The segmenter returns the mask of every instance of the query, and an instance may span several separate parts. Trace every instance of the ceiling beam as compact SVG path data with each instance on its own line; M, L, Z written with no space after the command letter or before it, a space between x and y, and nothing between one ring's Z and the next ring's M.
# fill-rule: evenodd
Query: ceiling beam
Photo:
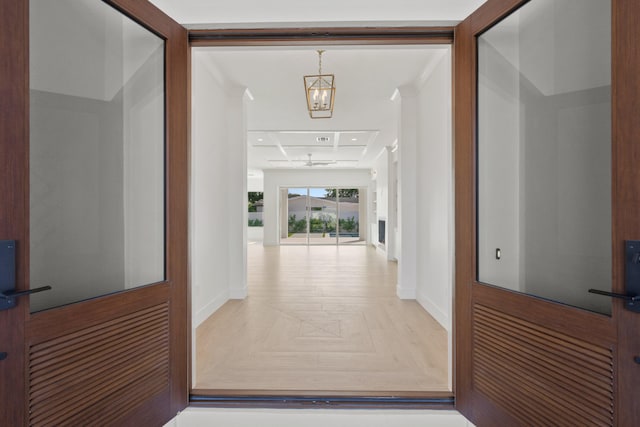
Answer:
M420 44L452 44L454 35L454 27L450 26L426 27L337 27L299 28L213 29L195 29L189 30L189 40L192 46L267 46L290 45L397 45Z

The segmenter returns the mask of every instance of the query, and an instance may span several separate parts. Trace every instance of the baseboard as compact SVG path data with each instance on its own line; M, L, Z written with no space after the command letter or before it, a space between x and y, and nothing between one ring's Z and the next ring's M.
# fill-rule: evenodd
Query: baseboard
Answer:
M449 316L444 312L435 304L431 301L429 297L424 293L418 293L417 300L420 305L442 326L445 330L450 331L451 328Z
M204 307L197 311L194 317L192 326L194 329L202 323L230 299L229 291L224 291L207 304Z
M399 284L397 284L396 291L398 298L403 299L416 299L416 289L414 288L409 288L403 287Z
M229 291L229 298L232 299L243 299L247 297L248 293L248 289L247 285L245 285L241 287L231 287Z

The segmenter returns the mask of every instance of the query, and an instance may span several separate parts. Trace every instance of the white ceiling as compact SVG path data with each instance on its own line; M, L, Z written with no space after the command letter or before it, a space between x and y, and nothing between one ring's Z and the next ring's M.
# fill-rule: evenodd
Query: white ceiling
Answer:
M307 112L303 75L317 73L317 48L305 47L239 48L194 48L193 61L203 61L215 77L227 87L248 88L253 100L248 103L247 119L248 139L248 172L257 175L262 169L281 168L305 168L310 153L313 161L331 163L313 167L371 169L383 149L393 144L397 137L398 103L391 100L397 88L414 85L428 77L431 70L449 51L449 46L403 46L385 47L332 46L323 55L323 72L335 74L336 96L333 118L327 119L311 119ZM318 141L318 137L326 137L326 141Z
M323 24L339 22L358 23L383 22L408 22L461 21L486 0L398 0L394 1L382 0L323 0L322 2L298 0L236 0L232 1L196 0L150 0L154 4L181 24L222 24L227 27L231 24L244 23L278 24L309 23Z
M382 47L330 46L323 56L323 72L335 74L337 92L333 119L311 120L306 110L302 76L317 72L317 47L205 48L193 48L193 61L203 61L222 84L248 88L254 99L248 106L248 166L250 175L259 175L264 168L307 168L308 154L312 154L312 161L330 164L313 166L325 168L372 168L384 147L394 144L397 136L397 105L390 100L397 88L417 84L428 76L432 67L451 51L445 46L386 46ZM206 0L150 0L178 22L193 28L237 28L325 26L363 26L452 25L462 20L486 0L400 0L394 1L368 0L326 0L320 3L300 0L236 0L229 2ZM320 143L315 139L326 135L330 140Z

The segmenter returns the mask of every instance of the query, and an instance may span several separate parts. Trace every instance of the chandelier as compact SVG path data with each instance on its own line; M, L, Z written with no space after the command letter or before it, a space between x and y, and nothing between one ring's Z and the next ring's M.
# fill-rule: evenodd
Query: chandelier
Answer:
M333 74L322 74L322 55L325 50L318 50L319 60L319 69L317 75L308 75L304 76L304 80L308 111L311 119L324 118L331 118L333 111L335 95L335 88L334 83L335 79Z

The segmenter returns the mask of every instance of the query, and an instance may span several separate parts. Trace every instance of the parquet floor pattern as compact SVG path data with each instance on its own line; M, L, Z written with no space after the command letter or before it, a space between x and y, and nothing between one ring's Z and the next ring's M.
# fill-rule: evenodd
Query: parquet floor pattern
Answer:
M415 301L398 299L395 295L397 264L388 261L371 246L295 246L263 247L259 244L248 247L248 273L249 295L245 300L230 300L196 329L196 389L315 391L448 391L446 331Z

